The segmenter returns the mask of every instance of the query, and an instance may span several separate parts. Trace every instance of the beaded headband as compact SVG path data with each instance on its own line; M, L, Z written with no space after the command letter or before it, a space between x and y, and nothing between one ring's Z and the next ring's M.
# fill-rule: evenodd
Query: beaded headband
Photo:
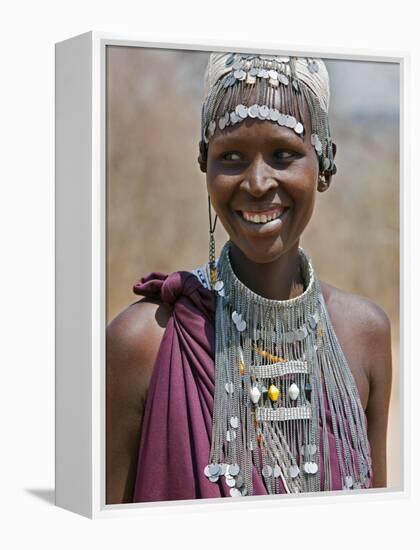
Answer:
M221 132L226 128L240 123L247 118L256 118L269 121L291 129L303 139L305 135L304 116L305 102L309 111L311 123L311 142L315 149L319 161L320 171L335 174L336 170L328 120L329 92L329 82L328 73L322 60L318 59L273 55L262 55L230 53L211 53L205 75L205 100L202 107L201 120L201 138L200 151L202 156L206 154L208 143L218 128Z

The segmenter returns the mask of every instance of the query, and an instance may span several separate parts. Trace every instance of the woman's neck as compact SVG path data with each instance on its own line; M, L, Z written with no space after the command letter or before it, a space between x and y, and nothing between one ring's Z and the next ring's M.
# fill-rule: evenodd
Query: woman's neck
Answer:
M298 296L304 292L305 288L305 284L302 276L299 252L299 242L291 249L286 252L275 261L268 263L256 263L247 258L235 244L231 243L230 254L230 259L233 271L241 282L252 291L265 298L273 300L287 300Z

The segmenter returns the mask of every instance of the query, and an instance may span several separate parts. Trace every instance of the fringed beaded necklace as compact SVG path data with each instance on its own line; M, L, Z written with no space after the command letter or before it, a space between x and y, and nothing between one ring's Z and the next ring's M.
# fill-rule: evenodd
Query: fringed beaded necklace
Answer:
M210 482L217 482L221 477L230 489L231 496L253 495L252 472L254 464L269 494L313 492L331 489L331 466L326 413L326 399L331 415L331 425L343 489L368 488L372 474L370 452L363 411L357 388L330 321L317 277L307 254L299 247L300 262L306 288L300 296L284 301L266 299L252 292L237 278L232 269L229 256L230 241L223 248L217 266L217 280L212 286L217 293L216 328L215 388L211 448L209 462L203 472ZM322 484L319 465L321 449L324 468Z

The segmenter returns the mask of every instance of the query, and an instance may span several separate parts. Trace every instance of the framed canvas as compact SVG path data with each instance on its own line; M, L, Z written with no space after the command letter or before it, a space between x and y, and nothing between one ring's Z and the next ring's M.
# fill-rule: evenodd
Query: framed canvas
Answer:
M404 233L408 195L406 176L405 110L407 56L312 50L275 44L171 44L90 32L56 44L56 505L92 518L144 513L158 507L223 507L295 505L303 498L315 502L345 498L358 500L400 497L408 492L406 413L407 409L404 317L408 288L402 285L406 263ZM385 459L375 458L387 477L382 486L357 487L347 474L348 487L330 490L275 491L274 472L264 462L261 482L266 494L239 494L241 484L235 485L236 473L213 480L196 446L209 444L212 435L196 428L188 406L197 396L193 392L209 391L211 409L214 387L198 380L197 365L180 378L172 365L173 386L164 384L155 372L165 369L162 348L153 344L156 332L168 342L168 329L179 295L190 292L185 285L201 285L199 268L209 263L208 178L197 161L202 130L200 126L206 66L211 52L236 53L236 61L254 56L307 59L308 66L324 59L330 82L329 124L336 151L334 159L337 169L326 193L316 193L315 209L302 235L301 246L308 251L320 279L358 299L366 315L360 319L359 339L345 340L351 330L332 323L345 354L351 349L351 370L365 413L375 398L388 401L377 427L369 444L376 449L378 434L386 434ZM360 342L373 331L369 314L389 319L391 331L392 385L386 387L368 377ZM219 223L215 232L215 253L218 257L231 234ZM159 414L172 418L184 414L184 432L169 422L159 424ZM147 323L135 315L139 303L150 308L155 320ZM206 497L205 483L226 485L219 496ZM181 288L166 285L167 300L162 299L162 284L182 278ZM136 342L141 342L144 363L136 369ZM182 480L189 478L196 488L183 492ZM226 433L234 432L241 418L234 417ZM144 471L139 457L147 455L147 445L150 450ZM299 476L310 476L302 461ZM277 474L283 480L292 464ZM243 498L229 498L232 488ZM271 223L261 218L245 223ZM214 348L213 336L208 336L208 344ZM122 330L128 336L117 342Z

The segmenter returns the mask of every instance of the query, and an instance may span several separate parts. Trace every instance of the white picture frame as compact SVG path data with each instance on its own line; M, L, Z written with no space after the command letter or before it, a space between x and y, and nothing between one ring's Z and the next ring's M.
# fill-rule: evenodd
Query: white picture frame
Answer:
M409 496L409 486L407 417L409 408L407 387L409 382L404 350L408 348L406 322L408 318L409 286L407 279L407 239L409 193L407 173L407 128L406 111L408 54L380 54L376 52L318 51L278 44L211 43L197 44L150 42L137 37L126 37L105 33L89 32L56 44L56 505L90 518L104 518L113 516L143 514L160 507L168 507L180 512L196 507L201 510L227 506L239 509L244 506L298 505L302 495L252 497L240 500L212 499L192 501L106 505L105 500L105 305L106 286L105 269L106 247L105 189L106 169L105 102L106 50L107 46L121 46L212 51L246 51L258 49L261 53L287 52L292 55L398 63L400 67L401 166L400 171L400 253L400 280L404 282L400 294L401 316L400 380L401 434L401 487L340 494L335 492L303 495L312 502L339 502L342 497L355 502Z

